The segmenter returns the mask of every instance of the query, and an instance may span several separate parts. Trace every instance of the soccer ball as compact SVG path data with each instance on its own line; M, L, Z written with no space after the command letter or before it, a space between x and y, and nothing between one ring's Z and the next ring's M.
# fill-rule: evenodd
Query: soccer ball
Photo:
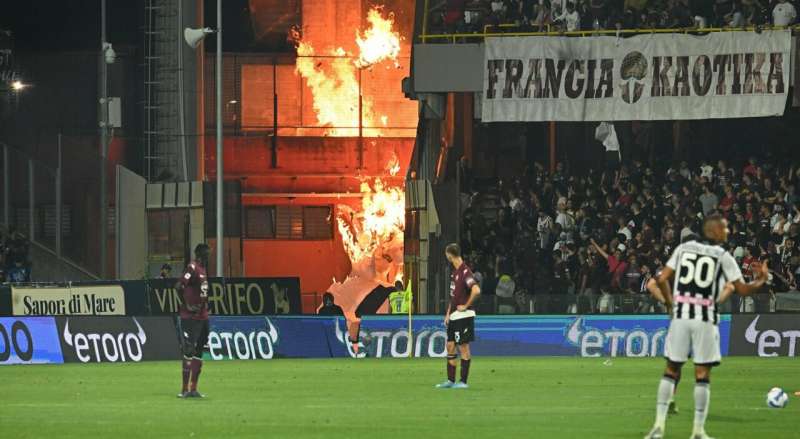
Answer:
M788 403L788 396L786 392L781 388L775 387L770 390L767 395L766 401L768 406L772 408L784 408Z

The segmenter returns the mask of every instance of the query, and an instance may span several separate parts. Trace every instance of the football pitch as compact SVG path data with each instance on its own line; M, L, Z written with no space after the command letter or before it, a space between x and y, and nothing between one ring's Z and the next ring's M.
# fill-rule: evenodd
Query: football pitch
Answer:
M203 400L177 400L180 381L180 362L0 367L0 427L4 438L41 437L138 437L369 438L642 438L653 422L656 388L663 369L662 359L478 358L473 359L469 390L436 390L433 385L443 380L444 359L293 360L205 362L200 389L209 396ZM765 359L736 357L724 359L723 366L713 371L708 433L718 438L796 438L800 400L792 397L786 409L768 409L764 397L774 385L792 391L800 387L797 360L787 358ZM689 438L693 416L693 381L687 368L676 395L680 413L669 417L666 438Z

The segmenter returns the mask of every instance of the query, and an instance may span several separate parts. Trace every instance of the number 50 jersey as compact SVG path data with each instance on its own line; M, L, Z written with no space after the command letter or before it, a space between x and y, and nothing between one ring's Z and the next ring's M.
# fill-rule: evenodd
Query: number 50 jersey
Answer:
M674 302L673 313L674 319L697 320L718 324L717 300L726 283L742 280L742 274L733 256L720 246L707 242L689 241L677 247L666 265L675 271L674 280L672 285Z

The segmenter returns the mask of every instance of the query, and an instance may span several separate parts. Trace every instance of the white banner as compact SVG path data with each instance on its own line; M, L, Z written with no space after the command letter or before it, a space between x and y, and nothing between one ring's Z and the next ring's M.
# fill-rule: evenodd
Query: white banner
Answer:
M82 286L78 287L50 288L45 287L39 288L19 287L11 286L13 315L18 316L86 315L125 315L125 301L123 288L119 285L100 285L96 286Z
M791 33L787 30L761 32L724 32L698 36L683 34L661 34L641 35L629 38L601 37L510 37L488 38L486 42L482 116L483 122L504 121L589 121L699 119L774 116L783 114L789 87Z

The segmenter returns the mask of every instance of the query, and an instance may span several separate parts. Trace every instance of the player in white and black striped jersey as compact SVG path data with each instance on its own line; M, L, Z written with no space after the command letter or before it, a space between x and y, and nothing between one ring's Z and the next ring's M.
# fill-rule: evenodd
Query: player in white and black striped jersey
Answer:
M710 374L712 367L719 365L721 359L718 324L719 320L718 305L728 296L723 293L726 285L732 285L735 292L741 295L748 295L757 292L766 282L768 270L765 264L753 270L758 276L753 282L745 283L740 270L734 259L720 244L727 241L729 232L726 220L717 214L706 218L703 227L705 239L686 242L676 248L657 281L658 289L667 306L672 308L672 318L665 343L666 368L658 389L656 421L654 426L645 439L663 439L668 406L683 364L688 360L690 352L695 366L695 412L692 439L710 439L704 430L710 397Z

